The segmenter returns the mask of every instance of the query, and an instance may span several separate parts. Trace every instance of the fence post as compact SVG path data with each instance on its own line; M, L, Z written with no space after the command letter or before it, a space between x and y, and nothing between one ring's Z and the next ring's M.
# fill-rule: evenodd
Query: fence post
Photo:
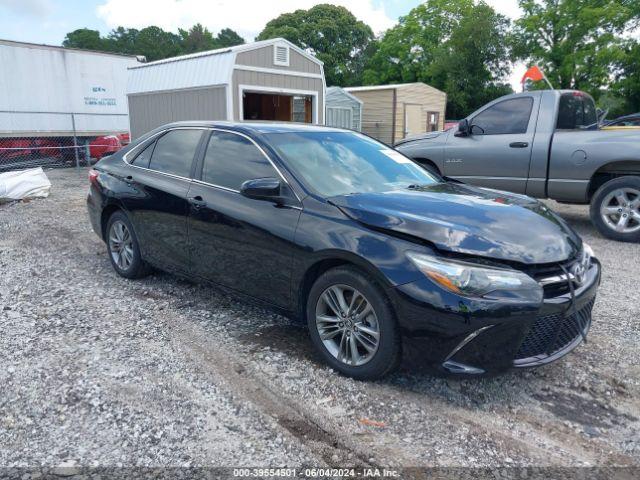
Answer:
M75 157L76 164L76 168L79 169L80 165L79 160L78 149L76 131L75 120L75 116L72 112L71 115L72 124L73 136L73 145Z

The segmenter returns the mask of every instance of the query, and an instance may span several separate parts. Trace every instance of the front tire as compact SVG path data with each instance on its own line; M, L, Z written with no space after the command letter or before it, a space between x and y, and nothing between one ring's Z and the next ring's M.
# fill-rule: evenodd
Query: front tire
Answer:
M332 269L320 276L313 285L308 295L306 313L311 340L322 357L332 368L345 375L360 380L369 380L381 378L397 368L401 358L400 336L392 307L382 288L368 275L354 267L346 266Z
M591 221L604 236L618 241L631 242L640 242L640 176L623 176L609 181L598 189L592 199L590 209Z
M131 223L124 212L120 211L116 211L110 217L107 224L106 236L107 250L113 267L117 274L125 278L132 279L141 278L149 274L150 270L149 266L142 260L138 240Z

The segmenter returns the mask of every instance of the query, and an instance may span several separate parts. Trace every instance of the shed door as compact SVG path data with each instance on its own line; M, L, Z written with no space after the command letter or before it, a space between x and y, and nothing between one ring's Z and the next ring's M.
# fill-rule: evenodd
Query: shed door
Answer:
M439 130L439 112L433 112L431 111L427 113L427 131L432 132L430 131L435 131Z
M327 120L326 125L334 127L348 129L353 129L353 113L350 108L340 107L327 107Z
M421 133L425 132L425 127L422 120L422 106L418 104L405 104L405 118L404 137Z

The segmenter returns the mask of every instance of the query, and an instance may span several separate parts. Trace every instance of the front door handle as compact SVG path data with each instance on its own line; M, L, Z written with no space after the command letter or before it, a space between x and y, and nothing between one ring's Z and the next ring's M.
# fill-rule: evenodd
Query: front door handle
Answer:
M514 148L525 148L529 146L528 142L513 142L509 144L509 147Z
M195 196L188 199L193 208L197 210L206 206L206 203L202 197L198 195L199 196Z

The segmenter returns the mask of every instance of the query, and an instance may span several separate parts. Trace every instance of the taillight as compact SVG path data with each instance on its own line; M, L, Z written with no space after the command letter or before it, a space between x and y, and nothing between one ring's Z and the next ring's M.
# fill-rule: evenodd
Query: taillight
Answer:
M89 172L89 173L88 177L91 184L97 185L98 182L97 182L99 174L98 170L92 169Z

